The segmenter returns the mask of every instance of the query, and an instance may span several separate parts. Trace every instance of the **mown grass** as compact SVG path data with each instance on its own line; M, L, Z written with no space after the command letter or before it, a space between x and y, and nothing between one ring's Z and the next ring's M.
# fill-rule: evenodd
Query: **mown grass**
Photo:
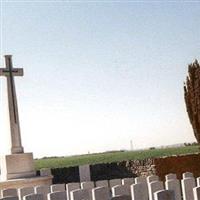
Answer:
M95 154L91 154L75 156L64 157L52 158L39 159L35 160L36 169L47 168L57 168L75 166L86 164L108 163L125 160L132 160L137 159L142 160L148 158L153 158L167 156L176 155L189 154L198 153L199 151L199 146L188 146L186 147L169 148L161 149L156 149L148 150L136 151L114 152L101 153Z

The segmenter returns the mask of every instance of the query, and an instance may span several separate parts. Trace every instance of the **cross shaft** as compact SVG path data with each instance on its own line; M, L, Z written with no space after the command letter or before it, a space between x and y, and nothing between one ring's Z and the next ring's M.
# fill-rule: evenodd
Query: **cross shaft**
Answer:
M18 112L17 100L15 87L14 76L23 76L23 69L19 68L13 68L12 61L12 56L10 55L6 55L5 58L5 62L6 68L0 68L0 76L5 76L7 79L7 86L9 109L10 122L11 138L11 150L12 154L19 153L23 153L23 148L21 144L21 139L20 128Z

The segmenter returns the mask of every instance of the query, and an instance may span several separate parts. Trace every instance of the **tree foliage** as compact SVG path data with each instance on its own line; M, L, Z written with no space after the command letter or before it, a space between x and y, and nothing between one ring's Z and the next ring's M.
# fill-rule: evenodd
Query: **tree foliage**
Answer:
M184 85L184 92L185 100L187 111L190 121L191 124L193 128L194 134L199 144L200 142L200 66L198 61L196 59L193 63L188 66L188 75L186 79L186 83Z

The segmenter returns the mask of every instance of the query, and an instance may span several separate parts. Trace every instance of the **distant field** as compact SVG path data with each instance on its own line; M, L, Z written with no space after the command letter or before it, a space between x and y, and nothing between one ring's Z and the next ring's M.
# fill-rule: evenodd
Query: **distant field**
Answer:
M132 160L137 159L142 160L142 159L159 157L175 155L188 154L198 153L199 151L199 146L189 146L185 147L172 148L158 149L149 150L137 151L116 152L109 153L105 153L91 154L75 156L64 157L52 158L48 158L35 160L36 168L36 169L47 168L56 168L74 166L86 164L87 164L108 163L125 160Z

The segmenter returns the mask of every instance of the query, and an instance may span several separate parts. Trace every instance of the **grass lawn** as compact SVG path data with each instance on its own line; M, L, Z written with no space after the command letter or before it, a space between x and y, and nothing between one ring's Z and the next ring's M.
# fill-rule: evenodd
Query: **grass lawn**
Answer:
M132 160L137 159L142 160L142 159L159 157L175 155L188 154L198 153L199 151L199 146L186 146L188 147L169 148L161 149L157 149L138 151L113 152L103 153L91 154L75 156L52 158L39 159L35 160L36 169L47 168L57 168L75 166L86 164L108 163L125 160Z

